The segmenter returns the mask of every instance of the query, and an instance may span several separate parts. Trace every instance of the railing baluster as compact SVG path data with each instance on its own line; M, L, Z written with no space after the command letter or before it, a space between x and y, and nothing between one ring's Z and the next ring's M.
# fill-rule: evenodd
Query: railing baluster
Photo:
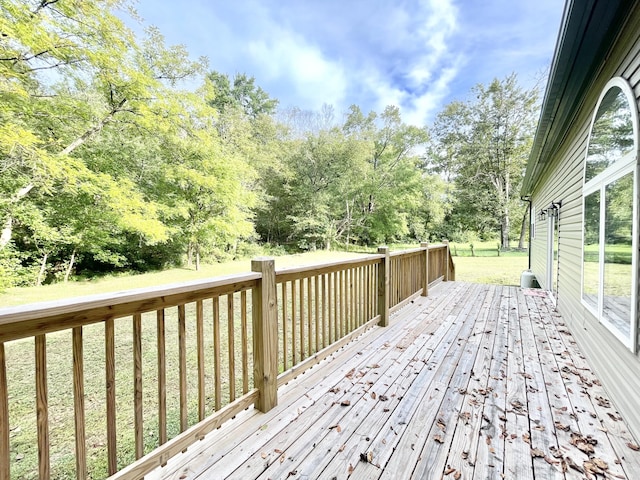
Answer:
M134 370L133 374L134 386L134 426L135 448L135 459L141 458L144 454L144 441L143 418L142 393L142 344L141 340L142 328L142 315L138 313L133 315L133 362Z
M345 279L346 273L343 269L339 273L339 300L340 304L339 309L339 328L340 332L338 337L341 338L346 334L346 324L345 326L346 315L345 300L346 294Z
M287 286L287 282L282 282L281 286L282 298L282 322L283 336L282 340L283 344L283 369L285 372L288 368L288 309Z
M292 304L291 308L292 318L292 365L296 365L299 360L297 342L297 332L298 328L296 316L297 311L297 307L296 303L297 295L296 280L291 280L291 292Z
M319 276L314 276L314 302L315 340L315 352L318 352L320 349L320 295Z
M220 312L219 297L215 296L213 299L212 310L213 308L213 335L214 357L214 382L215 404L215 410L220 411L222 403L221 372L221 362L220 319Z
M349 280L350 296L349 300L350 304L350 332L356 329L356 324L356 280L355 269L351 268L349 271L350 282Z
M0 341L0 480L10 480L10 438L9 434L10 430L9 422L8 401L8 393L6 369L6 360L4 343Z
M196 328L197 362L198 388L198 417L199 421L203 420L206 415L205 409L206 403L205 378L205 362L204 339L204 307L202 299L201 300L196 301Z
M299 287L300 299L300 321L299 325L300 329L300 359L303 360L306 358L305 351L305 325L304 292L304 278L301 277Z
M187 369L186 346L186 313L185 304L178 305L178 353L179 386L180 432L185 431L188 427L187 396Z
M157 349L158 371L158 412L159 444L162 445L167 442L167 428L166 383L166 348L165 325L165 312L163 308L156 312L157 328Z
M242 347L242 362L243 384L243 394L246 394L249 390L249 383L248 360L249 355L248 350L248 344L249 340L248 333L247 304L247 291L243 289L240 295L241 309L241 325Z
M313 277L307 277L306 282L307 280L307 328L308 336L307 340L308 344L308 353L310 357L313 353L313 330L312 326L313 308L312 278Z
M83 327L74 327L72 331L73 369L74 407L75 437L76 465L76 479L83 480L87 478L86 449L85 422L84 383L83 341Z
M105 355L106 363L105 367L106 381L107 436L108 471L109 475L116 473L117 469L117 451L116 412L115 369L115 332L113 319L107 319L105 322Z
M0 480L9 480L11 476L10 464L9 460L10 456L9 435L9 391L7 388L7 362L4 350L4 342L0 342Z
M329 276L329 340L332 344L336 340L337 334L337 281L336 283L337 276L337 272L332 272Z
M46 345L46 335L37 335L35 339L36 392L37 426L39 473L39 478L45 480L49 478L50 474L49 441L48 412L47 370Z
M227 321L228 355L229 379L229 398L230 402L234 401L236 397L235 393L236 389L235 380L235 347L234 302L234 296L232 293L227 295Z
M328 345L327 338L328 340L327 323L327 318L326 314L327 310L327 279L328 275L325 274L320 277L321 279L322 301L322 322L321 320L322 328L322 347L324 348Z

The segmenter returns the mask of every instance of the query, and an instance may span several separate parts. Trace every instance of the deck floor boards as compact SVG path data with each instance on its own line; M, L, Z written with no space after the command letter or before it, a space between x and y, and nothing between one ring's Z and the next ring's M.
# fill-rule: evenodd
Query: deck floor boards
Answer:
M405 478L428 479L509 479L640 478L640 453L632 448L636 443L551 303L541 292L512 287L446 282L431 289L429 297L420 297L393 315L388 328L374 327L279 390L279 406L265 414L249 409L146 477L150 479L342 479ZM596 473L606 464L606 476Z

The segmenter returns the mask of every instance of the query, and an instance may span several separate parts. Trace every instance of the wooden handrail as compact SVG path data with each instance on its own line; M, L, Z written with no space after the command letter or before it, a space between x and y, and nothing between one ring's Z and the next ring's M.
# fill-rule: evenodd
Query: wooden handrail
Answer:
M106 414L105 438L107 474L119 478L138 478L166 461L251 404L265 412L277 404L277 386L299 375L368 327L389 325L389 314L419 295L427 295L430 284L455 278L455 269L447 245L423 244L418 248L392 253L384 246L375 254L338 262L277 270L272 259L257 259L252 262L252 272L205 280L0 309L0 480L10 479L10 453L11 387L14 370L12 352L20 349L24 338L35 338L35 369L39 478L55 476L50 460L59 457L50 442L49 420L61 416L50 412L57 404L49 399L47 340L60 342L56 332L71 332L73 412L76 476L81 479L97 476L88 462L96 453L86 442L100 433L85 430L93 402L85 402L85 398L104 394ZM118 450L126 426L118 425L115 411L128 403L132 419L130 455L137 459L128 465L117 464L125 454ZM104 381L101 394L86 373L92 366L86 357L89 344L93 350L102 342ZM122 384L115 385L124 364L131 369L128 398L122 397ZM147 412L148 388L157 389L156 401L157 423L151 422L153 412ZM157 358L157 366L149 371L144 354L149 348ZM154 425L156 448L148 452L150 425ZM89 324L104 323L103 329L85 329ZM129 341L122 344L122 330L128 331ZM181 432L170 439L168 431Z

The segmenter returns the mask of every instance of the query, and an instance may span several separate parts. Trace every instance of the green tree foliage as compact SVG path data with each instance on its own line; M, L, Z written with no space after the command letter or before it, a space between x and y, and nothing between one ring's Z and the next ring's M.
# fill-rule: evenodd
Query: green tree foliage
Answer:
M449 231L451 236L459 235L463 232L473 232L482 236L499 233L502 248L510 248L512 217L522 218L524 208L519 200L519 189L534 133L538 93L536 89L525 90L518 85L515 73L502 80L494 80L488 85L478 85L472 90L473 99L466 102L457 101L450 104L439 114L432 129L434 136L427 158L427 168L439 173L455 185Z
M365 114L355 105L341 118L329 104L316 113L293 108L276 112L278 101L270 97L250 75L209 71L206 59L191 60L184 46L167 46L160 31L149 27L141 40L137 38L122 19L136 16L128 0L5 0L0 7L0 287L69 278L74 272L84 274L117 269L146 270L186 261L199 267L201 259L214 260L235 255L241 242L266 242L290 245L298 249L331 248L336 244L347 245L435 239L466 229L482 232L508 231L521 171L530 139L535 92L521 91L513 77L474 89L476 101L450 104L437 119L431 144L427 129L405 124L397 106Z
M8 1L0 4L0 98L0 206L2 266L18 264L27 276L16 273L5 284L26 281L37 283L62 271L66 277L76 264L82 269L151 268L177 262L187 249L211 251L211 244L232 243L251 234L250 212L254 199L243 178L251 178L243 159L223 149L214 125L219 113L206 104L214 93L202 76L206 67L204 60L191 61L183 46L166 47L158 29L148 28L145 40L138 42L119 17L131 7L126 1ZM196 92L181 91L180 85L188 78L202 78L203 90ZM204 231L215 232L203 241Z
M301 248L329 248L336 242L346 244L373 244L400 240L425 238L430 220L427 213L431 191L426 185L434 184L434 177L421 173L418 149L425 144L428 137L426 130L404 124L396 107L388 107L381 115L373 112L365 116L357 106L352 106L342 125L332 126L331 109L325 107L319 116L289 112L294 133L288 144L287 154L281 169L272 173L265 186L267 200L258 215L257 231L269 241L293 244ZM315 125L302 136L296 117L305 126Z

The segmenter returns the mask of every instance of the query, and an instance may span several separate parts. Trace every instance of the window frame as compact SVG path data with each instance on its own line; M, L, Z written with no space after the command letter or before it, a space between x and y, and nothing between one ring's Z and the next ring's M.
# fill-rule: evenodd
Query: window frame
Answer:
M637 317L638 277L637 267L638 261L638 175L638 109L633 91L627 81L620 77L614 77L606 84L601 93L592 116L584 159L583 174L582 206L581 253L581 271L580 300L583 306L622 343L633 352L637 351L638 321ZM601 240L605 237L606 194L606 187L629 173L633 173L632 250L630 316L629 320L630 324L629 336L627 336L604 316L603 308L604 304L604 296L605 242ZM633 149L588 181L585 182L587 163L594 125L598 119L598 113L603 100L609 91L615 87L619 88L625 96L630 109L633 132ZM598 306L595 310L584 298L585 234L585 219L586 197L597 191L600 191L598 247L599 256L598 275L599 279L598 292Z

